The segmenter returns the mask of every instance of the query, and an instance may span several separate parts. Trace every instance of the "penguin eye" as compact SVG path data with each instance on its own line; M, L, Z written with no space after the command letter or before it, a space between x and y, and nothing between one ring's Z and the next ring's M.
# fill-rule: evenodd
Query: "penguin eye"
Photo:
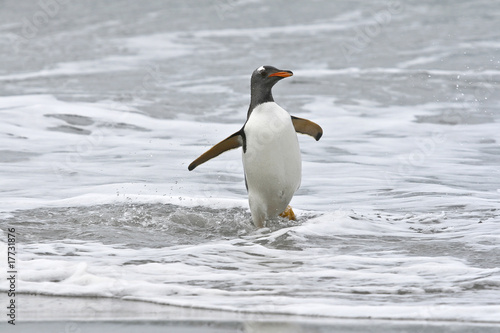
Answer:
M260 74L263 78L267 77L267 71L263 70L260 72Z

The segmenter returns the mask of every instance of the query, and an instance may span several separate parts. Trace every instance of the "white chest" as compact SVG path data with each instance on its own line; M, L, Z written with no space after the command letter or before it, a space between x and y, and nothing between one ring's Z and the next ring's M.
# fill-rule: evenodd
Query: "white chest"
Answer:
M259 153L263 154L267 152L276 153L283 149L287 151L298 150L298 143L296 134L289 113L274 102L269 102L260 105L255 108L251 114L245 126L245 131L247 146L247 154Z
M300 150L296 133L289 113L274 102L269 102L260 105L254 109L247 122L244 129L246 137L246 151L243 155L243 161L249 189L258 183L263 187L289 187L295 191L300 184L301 172L301 161Z

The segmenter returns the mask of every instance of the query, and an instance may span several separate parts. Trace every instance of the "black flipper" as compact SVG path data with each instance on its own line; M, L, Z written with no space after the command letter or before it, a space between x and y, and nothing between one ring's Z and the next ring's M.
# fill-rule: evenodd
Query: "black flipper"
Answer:
M243 141L242 129L227 138L220 142L215 145L210 149L196 159L188 166L188 170L191 171L196 168L196 167L217 156L228 150L234 149L243 146Z
M317 124L309 120L292 116L291 115L293 125L295 129L295 131L302 134L306 134L312 136L317 141L322 137L323 131L321 127Z

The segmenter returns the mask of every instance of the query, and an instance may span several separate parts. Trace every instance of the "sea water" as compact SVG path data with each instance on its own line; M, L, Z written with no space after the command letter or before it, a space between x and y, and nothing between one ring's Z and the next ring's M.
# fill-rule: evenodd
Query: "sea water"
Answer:
M0 24L0 261L7 262L7 229L16 228L17 292L76 297L87 296L140 300L180 306L257 313L295 314L347 318L420 319L500 323L500 128L500 9L495 1L373 1L369 2L335 1L294 2L286 1L194 1L89 2L55 1L1 1ZM272 220L261 231L252 226L245 188L240 150L230 151L190 172L187 165L212 145L240 129L246 118L251 71L264 64L294 71L294 76L278 83L274 89L274 100L293 115L313 120L323 127L324 134L320 141L299 135L303 161L302 184L291 203L298 216L298 221ZM0 289L7 290L6 269L2 269Z

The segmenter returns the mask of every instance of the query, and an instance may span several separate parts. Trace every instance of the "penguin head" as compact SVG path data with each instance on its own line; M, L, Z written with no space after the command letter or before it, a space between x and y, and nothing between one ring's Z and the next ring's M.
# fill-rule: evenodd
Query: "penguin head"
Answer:
M260 104L267 102L273 101L271 89L278 81L282 79L293 75L292 71L286 70L280 70L274 67L270 66L261 66L255 70L252 74L251 79L251 102L248 114L249 116L254 107Z
M280 70L274 67L270 66L261 66L254 71L251 78L251 85L252 89L271 89L278 81L282 79L293 75L292 71L286 70Z

